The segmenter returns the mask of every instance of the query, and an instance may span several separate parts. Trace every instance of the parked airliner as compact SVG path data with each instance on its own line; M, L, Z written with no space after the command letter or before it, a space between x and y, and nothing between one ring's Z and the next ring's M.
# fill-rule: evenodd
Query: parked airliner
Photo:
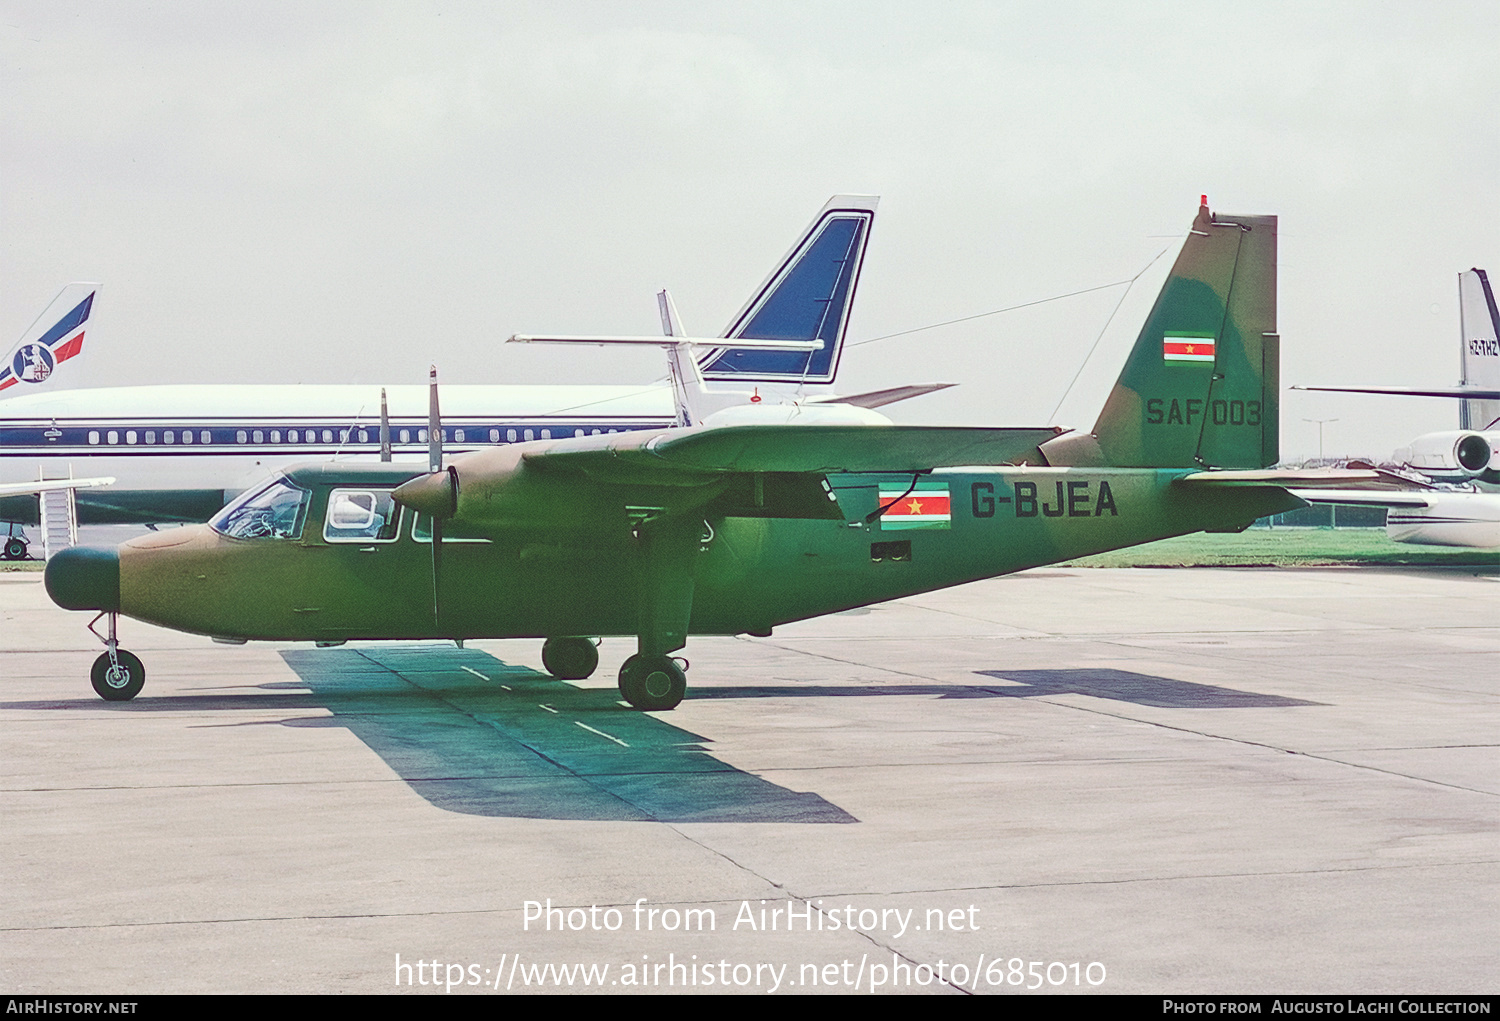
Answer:
M374 385L166 385L65 390L83 349L96 292L92 284L71 284L22 337L0 369L0 483L83 475L116 477L115 486L77 491L78 519L84 523L204 521L263 474L299 461L346 457L370 459L379 455L382 388ZM746 400L778 402L789 390L816 401L834 380L878 199L868 196L834 196L719 336L726 344L694 353L704 379L755 386L736 390ZM660 386L547 385L448 386L443 389L442 437L445 448L458 453L488 445L661 427L676 421L672 387ZM423 458L428 448L427 387L388 386L390 445L395 458ZM35 496L0 496L0 521L35 522L38 514ZM871 408L932 389L915 387L837 399Z

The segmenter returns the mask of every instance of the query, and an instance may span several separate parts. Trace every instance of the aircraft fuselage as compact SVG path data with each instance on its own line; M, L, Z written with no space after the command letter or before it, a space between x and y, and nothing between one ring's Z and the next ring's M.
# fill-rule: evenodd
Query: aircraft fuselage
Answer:
M518 530L483 539L449 535L443 541L437 612L434 616L430 542L412 510L402 507L394 537L379 541L330 541L325 536L332 490L377 483L369 477L358 483L329 481L313 488L299 537L237 539L207 526L185 527L132 540L118 548L118 610L128 616L175 629L225 638L329 642L356 639L496 638L638 634L646 564L623 507L617 527L568 533ZM830 475L841 519L725 517L693 523L700 537L690 557L692 634L763 633L780 624L1180 534L1204 530L1240 530L1258 517L1300 504L1278 488L1215 492L1174 485L1185 470L1021 468L934 472L900 501L911 475ZM387 466L386 488L406 477ZM871 512L894 501L898 506L870 521ZM913 499L935 513L911 513Z

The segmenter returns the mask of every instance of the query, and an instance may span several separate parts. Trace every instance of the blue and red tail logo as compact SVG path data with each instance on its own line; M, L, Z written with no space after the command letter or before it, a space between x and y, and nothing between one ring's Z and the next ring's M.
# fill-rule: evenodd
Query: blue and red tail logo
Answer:
M84 327L90 314L95 292L91 292L87 297L54 324L46 333L36 340L21 344L16 350L9 365L0 367L0 392L20 383L39 384L47 380L59 364L81 353L84 337Z

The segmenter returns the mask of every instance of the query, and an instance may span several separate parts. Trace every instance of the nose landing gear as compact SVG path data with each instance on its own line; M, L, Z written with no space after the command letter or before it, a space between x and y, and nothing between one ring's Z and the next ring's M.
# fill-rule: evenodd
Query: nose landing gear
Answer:
M134 698L142 689L145 679L144 667L140 659L130 652L119 648L117 634L118 613L104 611L89 624L89 630L105 644L107 650L95 660L91 672L91 683L98 696L110 701L127 701ZM95 626L101 617L108 617L108 636L100 635Z

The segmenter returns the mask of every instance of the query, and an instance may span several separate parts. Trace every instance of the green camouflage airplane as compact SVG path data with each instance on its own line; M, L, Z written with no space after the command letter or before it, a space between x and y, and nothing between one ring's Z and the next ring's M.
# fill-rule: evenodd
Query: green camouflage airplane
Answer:
M777 625L1185 533L1241 530L1259 517L1305 505L1282 487L1313 482L1261 470L1278 461L1278 361L1275 216L1213 216L1205 202L1093 430L760 424L694 426L503 445L468 454L421 475L392 464L326 464L295 468L225 508L211 523L136 538L115 549L72 549L55 556L46 569L46 588L58 605L108 616L107 650L93 665L93 686L106 700L130 699L145 681L140 660L117 646L117 615L226 640L342 642L355 639L542 638L546 668L557 678L584 679L596 668L598 636L636 636L639 650L620 667L619 687L626 702L642 710L671 710L685 697L685 662L672 656L693 635L769 634Z

